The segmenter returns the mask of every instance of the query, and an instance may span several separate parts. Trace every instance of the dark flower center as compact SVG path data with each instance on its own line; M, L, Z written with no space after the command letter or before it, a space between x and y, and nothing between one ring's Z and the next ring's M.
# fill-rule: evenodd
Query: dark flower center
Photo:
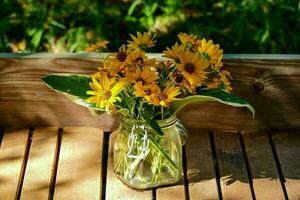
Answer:
M183 75L179 73L175 73L174 77L175 75L175 80L177 83L181 83L183 80Z
M139 57L137 57L134 61L137 66L142 67L143 67L144 60L143 59L140 55Z
M168 96L166 94L162 92L162 93L159 94L158 97L160 100L160 101L164 101L168 99Z
M144 89L145 94L149 96L151 94L151 90L150 89L146 89L145 91Z
M111 96L111 91L107 91L106 93L105 91L104 97L107 101Z
M191 74L195 72L195 65L192 63L187 63L184 65L184 69L186 72Z
M118 52L117 57L117 59L121 62L125 61L127 57L127 54L126 53L121 51L122 52Z
M143 85L146 83L145 80L140 77L135 81L138 82L142 82Z

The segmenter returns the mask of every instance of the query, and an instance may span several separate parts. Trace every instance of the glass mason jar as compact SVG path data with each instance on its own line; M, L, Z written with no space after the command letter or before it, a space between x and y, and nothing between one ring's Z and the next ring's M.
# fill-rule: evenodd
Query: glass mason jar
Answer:
M146 189L164 185L176 184L182 178L182 145L184 144L187 132L181 122L175 117L168 118L164 120L157 121L164 134L161 136L146 123L142 121L121 117L121 122L118 130L115 131L116 136L115 136L113 156L114 168L114 172L127 186L137 189Z

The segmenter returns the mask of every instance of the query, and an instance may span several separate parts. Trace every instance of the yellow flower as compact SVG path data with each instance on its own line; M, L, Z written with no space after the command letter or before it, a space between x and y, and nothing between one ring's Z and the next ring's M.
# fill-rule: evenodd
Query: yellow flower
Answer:
M180 89L176 87L174 87L170 85L167 87L161 92L157 95L157 100L158 98L159 105L166 107L169 107L170 103L175 100L178 95L180 95ZM158 104L153 104L156 105Z
M203 80L207 77L204 71L209 65L209 64L197 55L189 51L186 51L179 54L179 58L181 63L177 65L177 69L180 71L183 76L191 86L196 87L201 85Z
M206 41L206 39L202 39L199 43L198 46L198 50L202 55L210 64L215 65L215 67L219 67L223 65L221 64L220 64L223 57L223 50L221 49L220 48L219 44L213 44L213 42L212 40Z
M125 80L126 80L131 83L134 83L141 82L143 86L144 85L150 84L156 81L159 77L157 73L154 72L156 71L151 71L150 69L146 69L142 70L138 69L134 72L127 72L125 75Z
M190 93L193 93L195 88L195 86L193 86L188 82L187 81L184 77L182 73L178 70L176 70L170 74L170 77L173 82L174 82L176 86L178 86L183 89L187 89Z
M155 98L155 94L156 95L160 93L160 89L156 83L152 83L148 85L144 85L140 82L137 82L134 86L135 92L134 90L134 95L138 97L143 97L151 104L159 104L159 102L157 98Z
M119 49L119 52L117 53L113 53L108 56L108 62L110 62L113 67L114 65L116 69L117 68L119 72L124 72L124 70L130 63L129 56L132 52L132 50L127 48L126 49L126 45L122 45Z
M186 44L190 43L191 45L195 45L197 42L197 36L193 35L189 35L185 33L182 33L178 34L178 37L182 44L186 45Z
M104 76L107 76L111 78L114 77L116 77L118 72L119 72L119 70L118 66L117 66L112 62L108 59L104 59L100 66L98 68L99 71L101 76L98 77L101 77L103 73L104 74L106 75Z
M94 44L89 47L85 49L85 51L90 52L92 52L99 49L107 48L107 46L106 46L109 42L110 41L104 40L99 42L95 44Z
M163 52L163 56L169 58L176 60L178 60L178 57L179 53L184 52L185 50L185 49L184 45L178 45L178 43L174 43L176 44L172 46L172 49L168 48L164 51Z
M218 73L217 77L213 78L212 81L210 81L207 85L208 88L216 88L220 87L226 91L229 92L232 90L232 86L231 88L229 79L231 79L230 72L225 70L222 70Z
M151 32L145 32L142 34L139 32L138 32L136 37L130 34L131 37L133 41L128 41L128 48L133 49L139 49L144 50L148 48L150 48L154 46L156 41L154 40L154 36L152 36Z
M87 92L88 95L92 95L93 96L86 99L86 102L91 103L95 103L97 108L105 109L106 113L112 111L113 113L116 112L116 107L115 109L114 103L117 101L121 101L121 98L119 97L118 96L125 86L125 82L116 82L116 80L112 78L113 79L109 79L105 76L101 76L99 82L96 78L92 77L92 81L89 85L92 90Z

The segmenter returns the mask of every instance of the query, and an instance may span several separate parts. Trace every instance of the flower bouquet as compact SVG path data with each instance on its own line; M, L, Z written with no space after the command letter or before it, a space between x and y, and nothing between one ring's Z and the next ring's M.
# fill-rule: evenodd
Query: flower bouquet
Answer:
M182 123L176 118L176 113L185 106L191 103L213 101L237 107L247 107L254 115L254 109L244 100L230 93L231 89L230 84L230 73L224 69L222 61L223 51L219 45L215 44L210 40L200 39L195 36L182 33L178 35L180 42L165 50L162 58L151 58L146 53L147 49L155 46L155 38L152 33L148 32L135 36L131 35L132 40L121 46L117 53L101 54L98 70L93 75L65 74L51 74L42 78L43 82L52 89L65 95L75 102L101 113L105 112L114 115L118 114L120 118L120 124L116 134L114 145L114 154L113 158L115 174L125 183L131 187L143 189L178 183L182 175L182 145L184 144L187 132ZM88 48L87 50L100 52L107 47L108 41L102 41Z

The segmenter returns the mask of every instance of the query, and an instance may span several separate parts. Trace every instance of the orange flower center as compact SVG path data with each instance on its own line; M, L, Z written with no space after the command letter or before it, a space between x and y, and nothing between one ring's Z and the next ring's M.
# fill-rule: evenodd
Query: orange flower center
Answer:
M191 74L195 72L195 65L192 63L187 63L184 65L184 69L187 73Z

